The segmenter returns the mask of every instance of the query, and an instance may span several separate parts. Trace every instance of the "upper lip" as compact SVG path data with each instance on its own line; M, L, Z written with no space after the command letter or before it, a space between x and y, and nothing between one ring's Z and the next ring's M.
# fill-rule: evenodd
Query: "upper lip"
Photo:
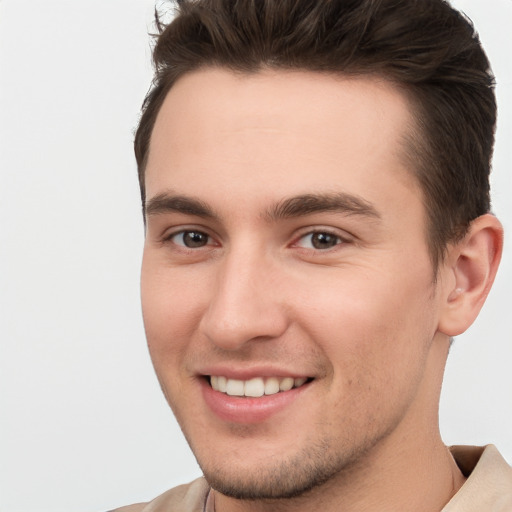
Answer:
M262 366L253 366L245 368L238 366L226 364L222 364L220 365L215 365L202 367L197 373L202 376L223 376L230 379L247 380L258 377L272 377L283 378L287 377L298 378L309 378L312 376L300 371L296 371L264 365Z

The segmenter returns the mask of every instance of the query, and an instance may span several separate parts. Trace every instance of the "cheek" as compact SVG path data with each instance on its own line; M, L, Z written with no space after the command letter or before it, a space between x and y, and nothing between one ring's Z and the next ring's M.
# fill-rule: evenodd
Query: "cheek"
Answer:
M175 360L176 356L181 354L192 337L193 332L199 321L204 301L206 295L197 284L197 280L190 277L186 272L169 268L156 262L151 255L144 255L141 276L141 298L144 323L149 350L156 367L162 359Z
M412 374L419 373L434 333L436 324L430 270L427 265L425 273L401 275L390 271L387 275L366 272L364 277L356 272L348 272L342 279L332 280L327 293L325 286L309 287L308 293L300 296L301 306L295 315L302 320L302 324L312 339L316 340L341 378L352 383L361 382L365 385L386 385L388 380L398 381L403 374L405 380L415 378Z

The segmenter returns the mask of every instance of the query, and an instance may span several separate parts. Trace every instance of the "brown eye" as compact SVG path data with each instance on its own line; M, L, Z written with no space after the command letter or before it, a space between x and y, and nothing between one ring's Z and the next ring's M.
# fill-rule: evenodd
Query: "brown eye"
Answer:
M203 232L190 230L192 231L183 231L172 236L172 240L175 244L189 248L200 248L208 245L209 241L209 236Z
M343 240L338 236L328 232L313 232L301 237L297 245L298 245L304 248L320 250L324 250L329 249L343 242Z

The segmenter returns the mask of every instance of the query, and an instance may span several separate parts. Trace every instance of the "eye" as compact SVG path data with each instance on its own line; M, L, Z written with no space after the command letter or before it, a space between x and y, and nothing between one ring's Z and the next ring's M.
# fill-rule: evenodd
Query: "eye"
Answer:
M339 236L329 232L318 231L306 234L299 239L296 245L307 249L324 250L329 249L337 245L341 244L344 240Z
M210 242L210 236L200 231L191 230L181 231L182 232L175 233L167 239L171 241L175 244L184 247L192 249L195 248L199 248L207 246Z

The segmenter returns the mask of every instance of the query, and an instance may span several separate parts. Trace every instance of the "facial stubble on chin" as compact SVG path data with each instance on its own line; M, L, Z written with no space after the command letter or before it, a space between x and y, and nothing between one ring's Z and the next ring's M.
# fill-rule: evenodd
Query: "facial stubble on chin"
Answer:
M267 501L305 497L335 478L350 474L369 450L377 443L379 439L367 439L356 448L350 447L345 450L336 447L328 440L318 440L309 444L299 452L283 460L278 452L270 460L255 462L254 467L228 468L229 461L215 461L211 463L204 463L200 454L195 451L193 444L189 443L206 480L213 489L226 496L240 500Z

